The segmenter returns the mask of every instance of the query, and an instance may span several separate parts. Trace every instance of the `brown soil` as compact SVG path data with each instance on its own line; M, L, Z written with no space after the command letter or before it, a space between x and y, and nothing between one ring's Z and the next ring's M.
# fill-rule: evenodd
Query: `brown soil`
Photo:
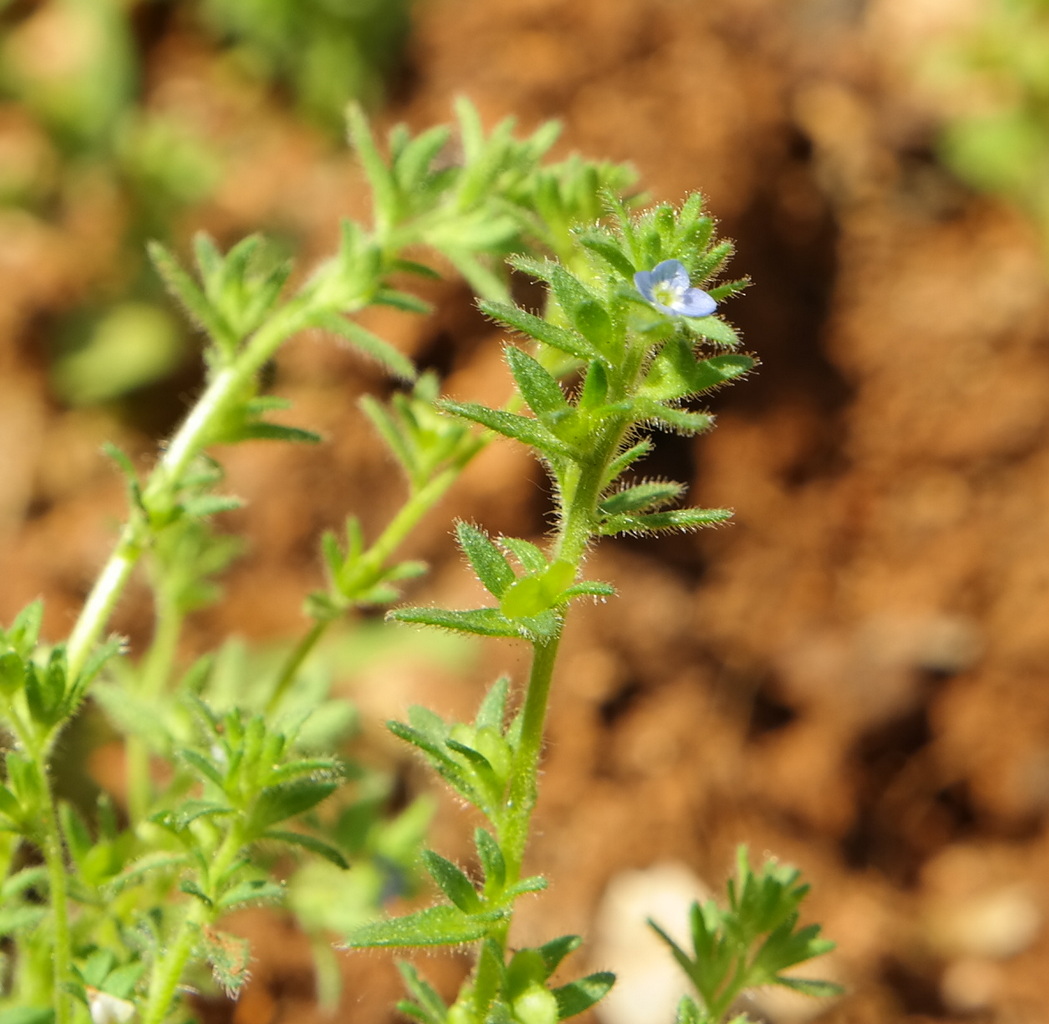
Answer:
M532 866L556 885L522 915L521 938L588 930L605 884L621 870L676 858L716 885L728 874L737 842L799 864L814 886L808 911L840 945L834 969L851 993L821 1018L835 1024L973 1019L1021 1024L1046 1020L1049 929L1022 927L1045 913L1049 890L1049 530L1035 514L1039 492L1049 497L1049 296L1037 239L1020 219L952 182L931 157L932 110L914 91L908 60L927 27L909 3L635 0L428 0L419 4L408 82L391 117L418 129L448 119L455 95L472 97L488 123L513 113L525 130L552 116L565 122L561 150L633 162L654 198L675 200L699 187L739 252L734 268L756 282L729 312L763 363L759 376L714 398L719 429L695 443L667 437L649 471L688 481L695 503L735 507L735 524L701 536L607 544L592 558L593 575L617 583L623 596L572 619L556 694ZM47 596L50 635L60 635L107 551L121 490L96 451L107 435L144 454L153 441L102 413L60 410L48 395L40 332L83 281L93 225L73 219L54 229L14 220L4 227L0 415L4 473L0 517L0 619L37 594ZM315 454L245 447L227 458L234 489L249 499L253 559L234 573L229 605L194 626L198 646L229 628L259 639L295 633L302 594L316 582L315 535L353 509L371 526L397 501L398 482L362 425L352 399L375 383L351 356L307 338L281 359L276 389L296 400L297 420L325 430L333 441ZM348 162L273 113L242 142L243 162L199 222L230 236L261 221L295 224L313 255L331 242L337 214L361 209L361 182ZM447 541L453 515L533 538L544 532L542 474L508 444L490 450L411 545L435 567L412 599L470 601L471 585ZM334 1018L312 1010L308 952L280 920L251 918L259 964L234 1021L383 1020L391 989L384 960L351 957L344 1006ZM389 324L404 347L450 365L453 392L481 397L503 387L498 339L451 284L435 322ZM179 74L213 74L187 41L175 39L157 65L154 102L176 102L163 86ZM461 710L475 699L462 685L430 694L418 679L363 703L395 715L405 695ZM262 100L216 89L216 138ZM521 654L492 645L475 682L521 667ZM146 625L131 608L118 626L138 638ZM461 844L454 821L439 830L445 853ZM429 957L428 973L459 969Z

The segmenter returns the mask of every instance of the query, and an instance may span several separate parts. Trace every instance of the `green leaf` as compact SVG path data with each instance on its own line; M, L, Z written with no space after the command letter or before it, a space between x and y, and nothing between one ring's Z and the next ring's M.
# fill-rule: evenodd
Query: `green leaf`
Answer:
M710 413L696 413L657 402L639 398L635 403L635 415L638 420L644 420L655 423L674 432L689 436L707 431L713 426L714 418Z
M511 621L497 609L491 608L457 611L434 608L409 607L394 610L388 614L388 618L402 622L436 627L452 631L487 637L498 637L530 639L530 633L524 624Z
M338 788L338 783L334 781L305 778L264 789L253 806L246 831L250 835L259 835L273 825L302 813L324 800Z
M382 236L397 222L400 211L396 184L393 175L379 152L365 113L359 104L355 102L348 105L347 114L350 141L357 154L372 189L377 232Z
M19 612L6 632L6 641L25 659L29 658L37 644L42 623L44 607L42 600L37 599L27 605Z
M412 965L398 960L397 966L406 988L416 1001L417 1005L413 1008L412 1004L399 1003L397 1008L404 1012L410 1013L425 1024L445 1024L447 1015L447 1006L435 990L423 979Z
M573 411L566 400L560 386L554 377L536 360L520 349L509 345L505 351L506 358L520 393L538 419L548 426L552 426Z
M757 359L749 355L738 353L730 353L711 357L698 361L696 373L692 380L696 393L704 392L744 376L757 366Z
M456 533L459 544L481 582L492 595L499 598L514 581L516 577L505 557L499 549L483 531L463 521L456 523Z
M649 510L667 505L678 499L685 489L682 484L672 481L651 481L624 489L603 500L598 508L604 513L610 515L628 512L636 512Z
M179 889L184 893L194 897L210 909L214 908L214 902L195 882L185 879L179 882Z
M347 937L346 948L428 947L445 945L456 946L475 941L485 936L493 923L499 919L501 912L493 912L482 915L469 915L451 905L440 905L411 914L362 926Z
M500 610L507 619L517 621L523 619L532 618L552 609L560 602L560 594L552 594L544 584L543 576L529 576L517 580L505 593L500 604Z
M439 407L451 413L480 424L496 432L534 448L551 458L575 458L576 451L567 445L536 420L501 410L497 410L475 403L464 403L445 399L439 402Z
M610 972L596 972L578 980L552 990L557 1003L559 1020L563 1020L584 1012L601 1000L613 986L615 982L615 975Z
M477 828L474 835L478 858L484 873L486 895L491 891L498 892L502 890L506 880L506 868L505 859L497 842L489 832L482 828Z
M344 870L348 870L350 865L341 852L334 846L314 836L288 830L268 830L259 837L265 840L272 840L300 847L326 860Z
M0 785L0 813L9 819L16 827L20 827L23 819L23 810L20 803L6 786Z
M24 685L26 672L22 657L15 651L11 650L0 655L0 691L9 698L22 689Z
M733 327L715 315L699 318L681 318L690 332L697 336L727 348L737 348L741 343L741 339Z
M612 321L605 307L596 300L587 300L575 307L570 314L575 328L599 351L612 356L613 326Z
M372 396L366 395L361 398L359 405L371 421L391 452L404 469L410 479L414 478L417 471L417 460L414 448L410 443L400 424L387 407L376 400Z
M604 237L596 234L582 234L579 238L580 243L587 248L596 253L614 270L627 280L632 280L634 274L637 269L615 244Z
M175 752L177 756L187 763L197 774L214 783L220 790L224 789L226 782L225 778L216 765L210 760L196 750L189 748L183 748Z
M710 526L726 521L732 517L732 511L727 509L709 509L687 508L644 514L623 514L609 517L599 530L604 535L613 535L621 533L647 533L672 530L687 531Z
M513 304L490 302L480 302L479 307L486 315L544 344L581 360L588 361L598 358L599 354L583 336L528 312Z
M777 975L775 980L777 984L811 997L820 998L836 998L844 995L845 990L842 986L832 982L812 979L807 979Z
M272 903L281 901L284 897L284 888L280 885L265 879L248 879L240 882L222 894L217 904L219 910L225 912L246 906L256 906L262 903Z
M422 857L425 865L432 878L453 904L466 914L475 913L481 909L482 903L471 881L458 866L431 850L423 850Z
M167 288L183 307L192 321L206 332L212 340L228 352L234 348L239 340L190 275L185 271L171 252L157 241L150 241L147 245L147 252L161 279Z
M485 729L490 729L501 735L506 711L506 702L509 691L509 680L506 676L502 676L491 686L485 695L478 710L475 720L475 727L479 732Z
M581 596L590 596L604 598L617 596L617 590L613 585L600 581L582 581L565 589L561 595L562 599L569 599Z
M581 937L576 935L564 935L539 946L537 950L543 959L546 970L546 978L550 977L565 958L580 947L582 943Z
M437 772L458 792L471 803L478 806L483 799L475 790L463 767L444 749L443 740L434 740L419 729L396 721L389 721L386 726L394 735L416 747L425 754Z
M500 537L497 543L515 557L527 574L536 574L545 570L548 564L545 556L540 548L534 544L519 538L507 537Z
M449 141L451 130L444 125L431 128L408 142L396 155L393 161L392 171L402 191L409 196L422 185L433 161Z
M380 363L396 376L407 381L414 381L417 376L417 370L410 360L386 341L357 322L332 311L325 311L311 317L310 322L315 326L346 339L359 351ZM387 304L395 304L388 301L392 293L386 293ZM412 311L420 311L416 306Z

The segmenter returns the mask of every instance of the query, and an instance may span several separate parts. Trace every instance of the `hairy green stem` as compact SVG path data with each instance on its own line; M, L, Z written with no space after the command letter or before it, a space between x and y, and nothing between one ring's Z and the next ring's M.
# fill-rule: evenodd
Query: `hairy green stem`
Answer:
M33 751L33 760L39 773L38 784L43 798L42 817L43 835L40 844L48 875L52 930L53 1007L55 1013L54 1024L71 1024L72 1008L67 986L71 980L72 948L69 914L68 874L64 846L54 793L47 776L43 751Z
M143 492L143 502L146 512L163 510L165 504L173 500L192 461L207 443L215 425L243 392L259 369L272 357L283 342L303 325L301 303L292 300L265 323L245 345L238 357L216 373L164 451ZM130 576L148 542L151 528L144 517L134 515L125 527L111 557L100 574L71 633L67 653L70 675L75 677L83 667L91 650L105 629Z
M194 950L200 930L211 924L216 911L198 899L194 899L181 921L173 940L155 964L151 975L146 1005L142 1013L142 1024L163 1024L175 1000L178 987ZM202 890L216 903L222 878L239 853L243 844L243 836L239 827L234 823L211 861Z
M501 837L503 850L506 861L507 884L512 885L520 879L524 855L529 835L532 813L537 801L538 789L537 780L545 729L545 724L554 667L561 635L561 626L553 636L535 644L531 671L523 709L520 738L514 761L507 802L505 822Z

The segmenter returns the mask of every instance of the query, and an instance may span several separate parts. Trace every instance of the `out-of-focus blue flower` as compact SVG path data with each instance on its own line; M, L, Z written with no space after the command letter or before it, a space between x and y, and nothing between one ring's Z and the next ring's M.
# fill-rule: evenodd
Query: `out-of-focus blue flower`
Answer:
M691 286L689 276L683 264L679 260L671 259L659 263L650 271L640 271L634 274L634 282L641 295L658 310L669 315L680 315L698 318L708 316L716 309L717 303L707 292Z

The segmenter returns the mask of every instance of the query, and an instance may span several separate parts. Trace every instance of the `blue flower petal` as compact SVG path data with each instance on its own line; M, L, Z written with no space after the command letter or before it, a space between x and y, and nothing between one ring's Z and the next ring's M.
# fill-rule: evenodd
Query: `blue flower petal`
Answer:
M682 296L676 307L675 311L681 315L698 318L709 316L716 310L717 302L706 292L697 288L689 288Z
M696 318L708 316L716 309L717 302L702 289L690 287L690 280L686 269L680 261L671 258L658 264L650 271L640 271L634 274L634 283L640 293L654 308L667 315L682 315Z

